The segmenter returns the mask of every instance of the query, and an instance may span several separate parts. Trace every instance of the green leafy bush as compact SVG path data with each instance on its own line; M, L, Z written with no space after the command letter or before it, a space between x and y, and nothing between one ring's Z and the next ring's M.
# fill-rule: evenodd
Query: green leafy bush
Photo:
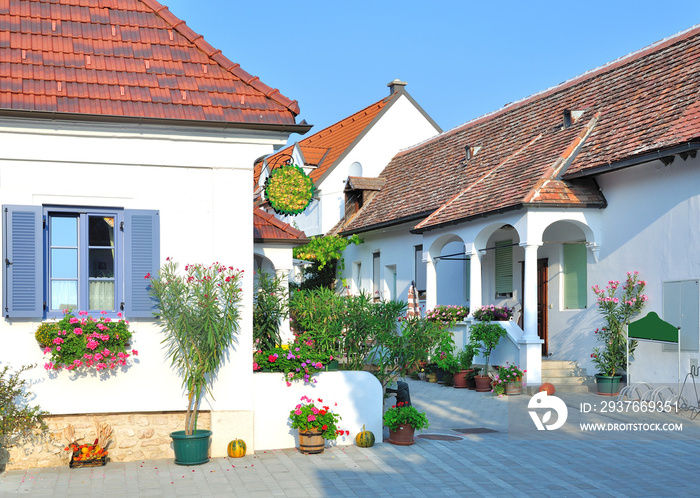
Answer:
M284 287L281 278L271 275L264 271L259 271L257 275L256 289L254 295L253 330L254 344L257 349L271 349L281 344L279 332L281 322L288 316L287 297L287 291Z
M23 366L13 373L8 365L0 369L0 449L8 448L18 445L31 438L34 429L47 430L43 417L49 413L41 410L39 406L30 406L26 401L32 397L32 393L28 389L28 382L20 377L23 373L35 367L36 365ZM5 465L0 462L0 470Z

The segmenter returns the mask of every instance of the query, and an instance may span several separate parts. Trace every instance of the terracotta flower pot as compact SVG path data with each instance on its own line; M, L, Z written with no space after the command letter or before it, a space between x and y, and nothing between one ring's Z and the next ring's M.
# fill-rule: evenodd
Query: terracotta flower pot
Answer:
M468 386L466 375L468 371L469 370L460 370L460 372L454 374L453 378L454 380L454 387L457 388L467 388Z
M476 392L489 392L492 390L491 385L491 378L488 376L479 375L474 377L476 385Z
M394 431L390 430L390 436L388 441L392 444L397 445L401 445L406 446L414 444L414 433L415 431L413 427L409 425L401 425Z

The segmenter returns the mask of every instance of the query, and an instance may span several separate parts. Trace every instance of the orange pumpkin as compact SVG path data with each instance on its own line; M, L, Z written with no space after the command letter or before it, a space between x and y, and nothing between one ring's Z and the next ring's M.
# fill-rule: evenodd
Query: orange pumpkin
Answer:
M235 439L228 444L227 451L229 457L236 458L242 457L246 455L247 446L244 441L239 439Z

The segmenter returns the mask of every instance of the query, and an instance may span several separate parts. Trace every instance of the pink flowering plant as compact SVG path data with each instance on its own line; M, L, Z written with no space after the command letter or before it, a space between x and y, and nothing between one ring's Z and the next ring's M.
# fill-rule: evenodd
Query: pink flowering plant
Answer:
M483 321L507 321L511 319L513 315L513 309L506 306L486 305L488 306L483 306L479 309L474 311L473 315L476 320Z
M325 370L326 365L335 358L329 351L319 351L315 346L314 341L304 340L298 337L295 342L266 350L257 350L254 354L253 371L283 372L286 385L290 387L292 381L300 380L306 383L317 383L312 374Z
M43 337L45 355L50 355L49 361L44 365L46 370L83 370L93 368L98 371L115 369L120 366L127 366L129 357L138 355L137 350L131 350L128 344L132 336L128 329L128 322L123 319L120 312L117 321L105 316L106 312L102 311L100 318L94 318L85 311L79 311L77 318L70 309L64 311L64 317L51 328L43 327L47 331Z
M445 324L450 324L465 320L469 314L469 308L464 306L450 305L438 305L433 310L426 312L426 319L430 321L441 322Z
M634 317L640 313L648 299L643 293L646 282L640 279L637 271L627 273L627 278L620 291L620 281L609 281L604 290L595 284L592 288L597 297L598 310L604 320L604 326L595 330L596 338L601 345L593 349L591 357L600 374L607 376L614 376L619 369L627 370L626 357L627 327ZM636 341L631 341L629 349L632 355L636 346Z
M521 381L524 374L528 370L520 370L517 365L506 362L506 367L500 366L498 372L498 376L502 379L507 382L514 382Z
M322 405L323 401L321 398L314 400L306 396L302 396L299 403L295 408L290 411L289 418L291 421L291 427L302 432L317 430L321 432L324 439L331 440L335 440L339 436L350 435L349 431L345 430L340 430L337 425L341 418L339 414L333 412L329 406ZM319 406L315 406L318 401ZM333 406L337 406L336 402Z
M242 290L243 271L216 262L208 266L200 264L186 264L182 273L177 262L168 257L156 276L144 275L145 279L150 281L150 292L156 302L156 323L162 327L164 351L173 368L182 377L182 385L187 395L187 408L185 420L185 433L190 436L197 431L198 410L205 392L211 395L211 387L220 368L228 361L235 346L240 329L240 304L243 295Z

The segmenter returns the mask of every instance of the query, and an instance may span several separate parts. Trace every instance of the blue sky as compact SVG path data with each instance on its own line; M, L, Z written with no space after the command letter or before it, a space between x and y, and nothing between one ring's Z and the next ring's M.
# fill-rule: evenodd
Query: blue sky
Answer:
M587 71L700 23L700 2L675 0L520 1L360 1L161 0L170 10L234 62L301 105L300 118L314 125L312 134L388 95L387 83L396 78L408 82L406 89L440 126L446 130Z

